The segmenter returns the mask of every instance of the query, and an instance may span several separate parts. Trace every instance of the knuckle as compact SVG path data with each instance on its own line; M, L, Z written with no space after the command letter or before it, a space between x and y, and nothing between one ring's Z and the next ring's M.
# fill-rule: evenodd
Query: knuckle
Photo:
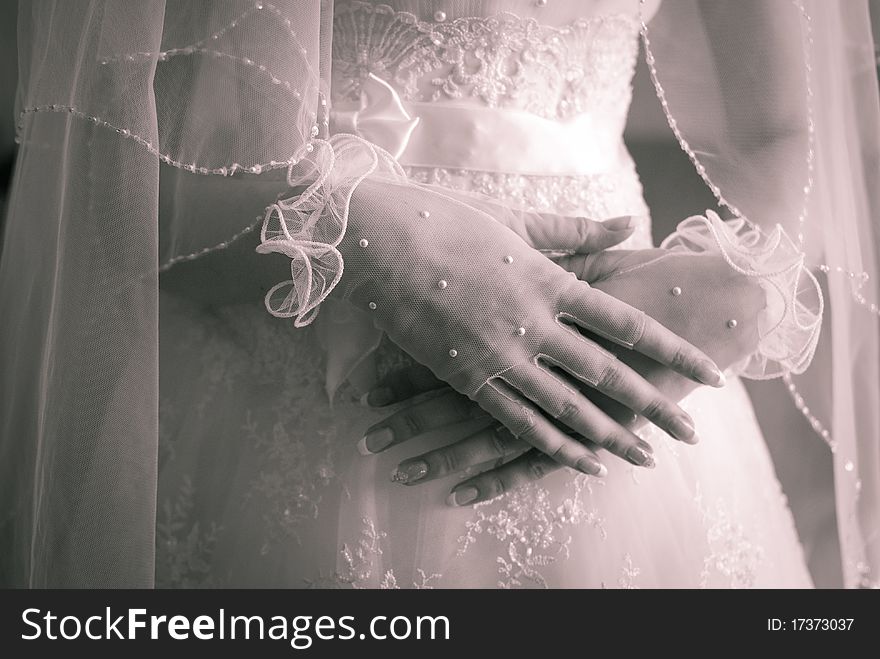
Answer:
M534 415L531 410L523 406L520 413L514 421L510 429L514 436L527 440L535 436L537 429L537 424Z
M549 453L549 456L555 461L562 464L567 464L570 462L567 458L569 457L566 449L566 445L563 443L558 446Z
M548 472L547 466L545 461L541 455L536 453L530 453L526 459L526 466L528 473L532 480L541 480Z
M600 436L600 439L597 443L614 454L621 450L625 443L624 439L616 431L610 431Z
M506 484L503 478L497 475L486 478L485 487L480 487L478 491L487 493L489 498L494 498L503 495L507 490Z
M419 413L413 410L401 414L400 420L402 424L410 434L410 436L418 436L424 431L425 427L424 421Z
M631 342L633 346L638 345L643 339L648 330L647 330L649 318L644 312L638 309L634 309L634 311L630 317L630 326L629 331L631 335Z
M514 439L504 427L497 427L489 431L489 439L493 450L500 456L506 455L508 453L511 442L509 440Z
M670 365L674 370L683 370L687 368L690 362L687 352L682 346L676 346L673 350Z
M587 218L581 218L576 222L577 228L577 233L579 241L583 244L587 244L594 240L597 232L594 221Z
M653 420L662 418L666 416L668 411L665 401L658 399L652 399L642 408L641 412L642 416Z
M625 378L623 372L616 363L612 362L605 365L600 374L598 381L598 385L601 389L605 389L615 391L621 388Z
M459 452L453 448L440 450L438 455L441 469L445 473L454 473L459 471L462 461Z
M565 400L562 404L557 415L557 419L567 424L576 423L581 419L581 409L573 400Z

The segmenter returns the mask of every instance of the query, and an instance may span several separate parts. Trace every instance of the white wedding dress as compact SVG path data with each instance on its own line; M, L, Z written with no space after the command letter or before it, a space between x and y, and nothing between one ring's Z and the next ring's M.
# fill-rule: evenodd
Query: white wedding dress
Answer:
M266 313L262 302L205 310L162 292L160 312L160 476L156 584L163 586L335 587L808 587L812 585L793 522L744 388L734 376L722 390L699 389L682 403L695 421L700 444L688 447L651 428L642 434L655 448L658 467L647 471L607 456L608 477L598 480L563 469L526 488L474 507L451 508L444 503L454 480L446 479L408 488L389 481L395 464L444 439L436 433L376 456L362 457L355 448L365 429L390 412L361 407L356 389L343 384L330 404L325 389L326 352L319 323L301 330ZM333 45L334 107L356 102L369 72L388 82L408 108L449 105L459 113L492 111L500 120L566 123L576 117L590 117L586 130L614 148L570 155L578 173L529 174L517 163L509 169L453 168L401 159L410 178L479 193L541 210L600 219L623 215L639 216L639 226L626 247L651 247L650 223L638 176L622 142L638 48L638 20L631 14L590 15L555 28L509 14L451 19L441 13L419 16L367 3L337 3ZM380 375L406 360L387 340L370 361ZM549 161L561 156L558 146L535 144L532 152ZM470 139L452 134L442 138L453 141Z

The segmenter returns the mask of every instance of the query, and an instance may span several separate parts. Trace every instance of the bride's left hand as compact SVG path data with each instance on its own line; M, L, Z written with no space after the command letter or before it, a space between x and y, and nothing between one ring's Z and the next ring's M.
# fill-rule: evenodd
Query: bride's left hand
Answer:
M365 403L377 407L406 402L404 406L370 428L367 435L391 428L395 441L383 450L436 430L443 430L450 443L400 462L392 476L392 480L407 485L421 484L495 461L500 463L517 454L522 454L505 464L499 464L457 485L450 494L448 503L457 505L456 493L472 487L478 494L476 498L466 496L469 504L479 503L538 479L558 468L558 464L513 435L471 400L455 391L419 364L395 371L365 397ZM455 427L463 421L482 419L486 422L475 432L472 427L465 430ZM624 415L616 421L625 423ZM419 396L433 391L431 396Z
M458 484L451 491L447 502L457 506L456 492L462 492L469 505L485 501L544 477L561 467L555 460L514 436L471 400L455 391L422 366L415 365L395 371L365 397L365 404L376 407L402 403L406 405L368 429L367 436L391 428L394 439L384 450L436 430L443 430L451 443L400 462L391 479L405 485L420 484L495 462L493 467ZM628 429L636 428L637 416L626 408L607 398L601 404L604 413ZM471 426L465 430L454 426L463 422L484 419L486 423L475 432ZM580 441L598 451L599 447L579 436ZM476 498L470 497L469 487L477 492ZM563 427L559 428L565 432L572 432Z

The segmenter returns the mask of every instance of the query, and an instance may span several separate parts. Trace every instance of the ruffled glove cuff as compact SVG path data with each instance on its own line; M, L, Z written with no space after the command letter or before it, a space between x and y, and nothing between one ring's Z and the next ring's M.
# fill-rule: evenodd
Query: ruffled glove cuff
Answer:
M716 213L708 209L705 216L693 216L682 221L675 232L662 242L661 247L673 253L719 253L733 270L761 287L765 296L765 305L755 318L758 341L757 349L731 368L739 374L750 379L769 379L788 373L802 373L810 364L818 342L824 305L820 286L804 264L804 255L779 224L768 235L741 218L723 222ZM733 316L729 322L737 322Z
M265 296L266 309L278 318L293 318L296 327L309 325L317 315L319 306L339 282L344 270L343 258L337 248L346 233L351 196L362 180L380 170L385 178L404 180L405 175L390 154L358 137L336 134L328 140L314 140L307 145L304 156L288 169L287 182L293 188L307 187L300 194L278 201L267 209L261 232L261 244L256 248L259 253L282 253L291 259L291 278L272 287Z

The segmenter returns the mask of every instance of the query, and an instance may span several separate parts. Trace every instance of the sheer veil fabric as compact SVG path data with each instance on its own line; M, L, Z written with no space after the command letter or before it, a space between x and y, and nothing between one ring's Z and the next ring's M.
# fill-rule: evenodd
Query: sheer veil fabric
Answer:
M372 168L335 169L340 141L330 140L332 19L337 8L332 1L42 1L20 4L20 84L18 98L19 148L0 263L0 580L18 586L152 586L155 574L157 464L159 460L158 285L160 270L224 246L264 225L265 251L282 251L292 260L290 284L269 301L302 324L312 321L343 270L335 246L346 232L347 195ZM793 379L835 450L836 505L845 585L876 586L880 569L880 413L878 248L880 113L867 4L851 1L664 2L645 30L659 95L669 114L671 128L728 214L744 216L767 237L780 224L821 280L827 311L820 358L831 370L808 369ZM566 25L579 16L580 3L548 2L546 8L523 2L515 10L549 24ZM450 17L502 12L508 4L488 1L444 3ZM289 215L310 199L290 195L288 185L313 196L306 223L279 227L271 206ZM638 2L598 2L592 10L639 13ZM391 154L376 147L396 183L409 185ZM783 302L793 304L808 278L795 280ZM403 8L424 14L426 2L411 2ZM280 237L294 247L271 250ZM763 367L760 374L779 376L782 370ZM681 235L671 243L693 249Z

